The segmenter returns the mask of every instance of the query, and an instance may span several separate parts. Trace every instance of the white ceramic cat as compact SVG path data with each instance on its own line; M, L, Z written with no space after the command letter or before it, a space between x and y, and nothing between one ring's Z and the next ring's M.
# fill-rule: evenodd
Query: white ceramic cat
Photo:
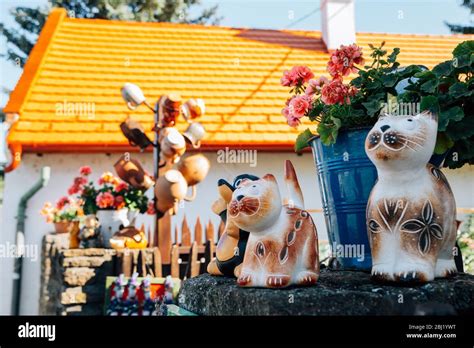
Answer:
M273 175L268 174L258 180L253 181L243 179L232 195L232 199L228 207L228 215L240 229L250 232L238 282L239 286L280 288L294 284L299 285L313 285L319 277L318 241L316 227L309 213L304 210L303 196L292 164L287 160L285 164L285 180L288 191L288 195L284 203L281 198L276 180Z
M372 254L372 278L377 281L392 282L424 283L438 277L446 277L456 272L453 252L456 235L455 203L453 194L447 181L440 169L428 163L435 147L437 132L437 117L428 111L414 116L401 116L385 115L381 117L369 133L365 145L366 153L377 168L378 180L371 193L367 208L367 225Z

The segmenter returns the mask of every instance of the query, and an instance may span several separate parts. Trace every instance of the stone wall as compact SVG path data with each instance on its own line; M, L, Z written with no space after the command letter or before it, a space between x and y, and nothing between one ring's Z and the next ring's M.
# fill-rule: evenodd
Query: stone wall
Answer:
M49 234L44 237L42 249L42 264L40 298L40 315L102 315L103 309L106 277L115 274L114 261L115 250L109 249L67 249L69 234Z

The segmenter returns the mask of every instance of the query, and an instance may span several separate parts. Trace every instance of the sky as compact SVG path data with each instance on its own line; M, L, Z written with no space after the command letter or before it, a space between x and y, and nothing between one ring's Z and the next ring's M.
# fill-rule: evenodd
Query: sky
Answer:
M469 10L460 6L460 0L355 0L355 13L356 31L362 32L412 33L417 34L451 34L444 22L467 24L470 19ZM232 27L241 27L271 29L291 29L320 30L321 26L319 8L320 0L226 0L219 1L202 0L202 6L207 7L217 4L219 7L218 12L222 18L220 25ZM47 0L22 1L0 0L0 21L8 26L12 25L13 21L8 10L17 6L33 7L47 5ZM11 63L0 57L0 86L13 89L21 74L21 69L16 67ZM0 92L0 107L5 105L9 95ZM2 36L0 42L0 55L5 52L6 42Z

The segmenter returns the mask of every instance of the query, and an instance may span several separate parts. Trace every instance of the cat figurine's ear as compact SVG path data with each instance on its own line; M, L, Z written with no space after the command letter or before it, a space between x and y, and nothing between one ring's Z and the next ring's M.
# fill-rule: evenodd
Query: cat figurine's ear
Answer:
M219 195L223 198L226 203L229 203L232 197L232 194L234 190L233 186L225 180L223 179L219 179L218 182L218 189Z
M438 121L438 117L437 113L431 112L430 110L426 110L416 115L421 118L425 117L429 118L433 120L437 123Z
M298 182L297 176L294 168L291 161L287 160L285 162L285 182L287 189L287 197L284 203L292 207L295 207L300 209L304 209L304 202L302 192Z
M276 183L276 177L275 179L274 175L270 174L267 174L261 178L267 181L270 181Z

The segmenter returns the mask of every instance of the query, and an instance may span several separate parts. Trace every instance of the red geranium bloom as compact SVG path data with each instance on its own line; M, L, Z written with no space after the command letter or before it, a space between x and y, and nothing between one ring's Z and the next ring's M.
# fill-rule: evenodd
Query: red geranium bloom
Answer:
M98 196L96 198L96 203L99 208L104 209L111 207L115 206L114 205L115 200L113 195L109 192L105 192L98 194Z
M65 197L61 197L56 204L56 208L59 210L61 210L66 205L71 202L70 201L69 198L64 196Z
M81 167L79 171L81 175L86 176L90 175L92 172L91 167L89 166L84 166L82 167Z
M338 49L333 52L328 63L327 69L331 76L335 77L338 76L347 76L352 72L354 73L358 71L354 66L355 64L362 65L365 61L363 57L362 49L358 46L354 44L351 45L347 46L343 45Z

